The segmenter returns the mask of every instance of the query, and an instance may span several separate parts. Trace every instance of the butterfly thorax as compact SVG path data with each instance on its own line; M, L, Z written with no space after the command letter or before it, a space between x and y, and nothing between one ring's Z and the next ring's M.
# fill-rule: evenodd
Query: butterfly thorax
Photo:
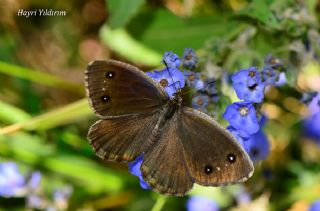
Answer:
M182 100L181 93L179 90L174 96L172 100L170 100L165 108L164 115L165 119L167 120L172 118L172 117L181 106L182 104Z

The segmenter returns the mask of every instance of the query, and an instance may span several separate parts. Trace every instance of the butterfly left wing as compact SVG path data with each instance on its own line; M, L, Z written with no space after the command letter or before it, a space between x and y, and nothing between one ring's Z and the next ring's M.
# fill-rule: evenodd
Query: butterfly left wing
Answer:
M151 113L143 115L135 115L126 117L120 117L112 119L102 120L97 121L89 130L88 135L88 139L95 151L96 155L105 160L120 161L132 161L138 156L149 148L153 143L147 140L151 135L153 130L157 123L159 116L157 111Z
M113 60L95 60L89 64L85 73L85 82L86 90L90 105L96 115L102 119L109 119L124 116L149 113L158 109L168 101L168 97L164 90L160 85L138 68L122 62Z

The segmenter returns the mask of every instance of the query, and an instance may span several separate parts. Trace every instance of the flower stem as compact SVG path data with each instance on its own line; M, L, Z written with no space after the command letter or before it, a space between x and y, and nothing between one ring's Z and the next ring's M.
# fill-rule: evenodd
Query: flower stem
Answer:
M160 195L157 199L157 200L151 210L152 211L161 211L161 210L163 207L167 199L167 197L162 195Z

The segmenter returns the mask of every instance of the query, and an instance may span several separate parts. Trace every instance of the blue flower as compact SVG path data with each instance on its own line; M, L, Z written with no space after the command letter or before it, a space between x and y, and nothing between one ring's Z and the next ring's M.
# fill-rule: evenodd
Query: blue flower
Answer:
M319 93L313 94L313 96L311 100L308 105L308 108L311 115L312 115L316 114L320 112L320 91Z
M172 98L174 94L179 90L177 89L182 89L185 85L185 81L184 76L182 72L175 68L168 68L158 71L157 70L153 72L146 72L147 75L152 78L160 84L165 90L169 96L171 98Z
M241 185L239 190L236 193L235 198L237 202L237 204L246 204L250 202L251 202L251 196L250 194L243 185Z
M308 211L320 211L320 199L319 199L315 201L310 205L310 206Z
M228 126L227 128L239 142L248 154L250 157L252 161L256 162L260 160L263 160L268 156L270 149L269 143L267 138L262 129L267 120L265 115L262 115L260 121L259 120L260 129L255 133L248 136L244 137L240 135L238 130L231 126Z
M283 86L287 81L286 76L284 72L281 72L275 82L274 85L278 87L281 86Z
M25 179L20 173L15 163L9 162L8 163L4 163L0 164L0 195L3 196L7 197L11 197L19 195L22 192L25 185Z
M247 138L251 135L257 133L260 127L257 119L256 112L252 104L248 102L237 102L228 106L226 110L223 115L223 118L227 120L233 128L235 128L238 132L241 137Z
M0 196L6 197L10 197L21 196L25 195L28 189L37 187L37 186L40 181L40 173L37 172L32 174L30 179L28 182L23 175L21 175L18 169L16 164L12 162L8 162L6 163L1 163L0 166Z
M187 211L218 211L219 209L219 208L218 204L214 201L208 198L207 198L200 196L191 196L187 202L186 208L187 206Z
M317 92L305 92L302 97L301 102L306 104L309 105L312 101L318 94Z
M196 67L198 60L196 56L196 53L192 50L194 49L188 48L187 47L184 51L182 60L183 62L183 66L188 69L194 69Z
M304 132L306 136L315 140L319 145L320 147L320 113L318 113L310 116L303 120L303 126Z
M243 137L239 135L238 131L233 128L232 126L228 126L227 128L239 142L248 154L250 157L252 161L256 162L262 160L263 160L268 156L270 149L269 143L267 138L263 131L261 130L254 134L249 136L248 138L243 138Z
M271 66L264 66L262 70L262 77L264 81L265 84L267 85L271 85L275 84L275 83L279 77L279 73L280 74L278 70L276 70Z
M249 140L249 138L245 138L241 136L240 135L236 129L231 126L228 126L226 129L231 132L231 133L241 145L245 150L247 152L249 152L250 151L251 143Z
M196 109L201 111L206 112L206 108L209 104L209 97L207 95L201 94L197 94L192 97L192 107Z
M215 103L218 102L219 98L218 91L216 87L216 80L213 78L209 78L205 80L205 86L204 88L200 90L200 92L208 95L211 101Z
M232 75L232 78L233 86L239 99L244 99L245 101L258 103L262 102L262 101L264 97L264 87L265 87L264 83L262 83L260 75L257 68L255 67L249 67L251 68L241 70L236 73Z
M41 178L41 173L37 171L35 173L34 171L31 175L31 177L28 183L28 187L34 189L36 189L38 186L40 182Z
M189 71L184 71L183 73L185 77L187 84L190 88L193 88L197 90L202 89L204 86L204 82L201 80L200 75L201 74Z
M179 57L171 51L167 51L169 52L165 52L163 56L163 63L169 68L179 68L181 62Z
M320 93L317 94L314 94L312 95L313 97L308 106L310 115L306 118L303 121L303 126L304 132L306 136L316 140L320 147L320 123L319 125L320 119Z
M140 186L144 189L150 189L149 185L143 180L142 172L141 172L140 168L143 161L143 156L144 156L143 154L139 156L133 161L128 163L128 165L130 173L138 177L139 177L140 182Z
M270 85L281 86L285 84L286 82L286 76L284 72L280 72L273 67L269 66L265 66L262 71L262 75L265 85Z
M248 142L250 142L250 146L248 151L247 152L253 162L255 162L266 159L267 155L268 156L270 149L268 138L262 130L259 130L258 132L254 134L249 137Z

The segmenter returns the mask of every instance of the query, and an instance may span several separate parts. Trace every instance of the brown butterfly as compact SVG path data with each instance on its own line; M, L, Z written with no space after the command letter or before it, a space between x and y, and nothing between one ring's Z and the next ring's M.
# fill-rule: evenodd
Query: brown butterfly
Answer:
M92 61L87 67L85 83L90 105L100 120L90 127L87 138L98 156L104 160L121 161L125 162L132 161L143 153L144 159L141 168L144 180L157 192L170 195L183 196L191 189L194 183L206 186L221 186L245 181L253 174L253 164L246 152L229 132L213 119L206 114L199 111L183 105L180 90L171 100L162 86L136 67L119 61L110 60L102 61Z

